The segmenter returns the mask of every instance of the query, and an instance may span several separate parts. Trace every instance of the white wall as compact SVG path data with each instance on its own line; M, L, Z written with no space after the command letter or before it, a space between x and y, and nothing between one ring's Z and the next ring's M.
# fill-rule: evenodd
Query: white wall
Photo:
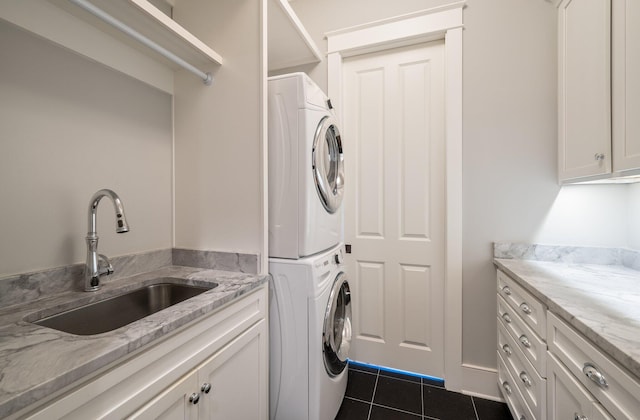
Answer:
M214 72L215 79L212 86L206 87L189 73L179 72L175 78L176 241L176 246L204 250L236 251L264 255L263 236L266 231L263 227L262 148L262 100L261 92L265 75L261 59L261 0L180 0L174 9L174 18L222 55L225 64Z
M131 229L129 233L116 235L113 206L104 199L98 210L99 251L110 256L171 247L172 156L171 97L141 83L82 58L0 21L0 276L82 262L86 254L87 210L92 193L102 188L111 188L122 197Z
M630 249L640 250L640 183L628 185L628 210L627 214L628 220L627 224L628 230L627 244Z
M495 369L496 320L495 268L492 263L492 243L497 240L597 246L626 246L629 241L626 231L630 224L624 214L630 201L640 212L640 187L616 186L576 186L559 188L556 179L556 21L554 4L541 0L469 0L464 10L463 91L463 364ZM390 2L383 0L322 1L294 0L291 5L322 50L327 51L323 36L326 32L449 3L445 1L416 1ZM326 90L326 61L317 65L295 68L307 72ZM636 188L635 201L629 198L629 188ZM640 218L631 228L640 234Z
M533 242L544 244L554 244L608 247L631 247L629 240L633 238L628 223L633 221L628 217L631 209L629 203L632 194L629 185L613 185L585 185L563 186L549 210L547 216L542 222L539 229L535 235Z

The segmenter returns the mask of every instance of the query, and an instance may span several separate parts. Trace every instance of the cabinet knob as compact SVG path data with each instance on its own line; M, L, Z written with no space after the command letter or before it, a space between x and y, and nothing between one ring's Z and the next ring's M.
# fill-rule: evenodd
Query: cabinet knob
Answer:
M519 337L519 341L521 342L524 347L529 348L531 347L531 344L527 336L523 334Z
M502 347L502 348L504 352L507 356L511 356L512 352L512 351L509 345L508 344L504 344Z
M585 416L581 415L576 412L575 414L574 412L574 420L587 420L589 419Z
M532 383L530 379L525 371L522 371L519 375L520 378L527 387L531 387L532 385Z
M510 395L512 394L512 390L510 384L506 381L505 380L502 384L505 391L508 395Z
M600 387L604 389L608 388L608 384L603 374L598 370L596 366L589 362L584 364L582 371L588 378L594 382Z
M605 154L601 153L596 153L594 156L594 157L596 161L601 161L605 159Z
M504 286L502 289L503 293L506 295L511 295L512 292L511 291L509 287L508 286Z
M200 398L199 393L192 393L189 398L189 402L193 404L197 404Z
M520 306L522 312L528 315L532 313L532 311L531 309L526 302L523 302Z
M511 323L511 319L508 313L504 313L502 316L503 320L507 323Z
M210 392L211 388L211 384L209 383L204 383L201 388L201 391L207 394Z

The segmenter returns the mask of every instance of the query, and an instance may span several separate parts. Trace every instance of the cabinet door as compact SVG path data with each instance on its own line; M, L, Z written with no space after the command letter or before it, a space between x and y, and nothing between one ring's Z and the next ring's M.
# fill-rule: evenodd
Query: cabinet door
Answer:
M178 420L180 419L193 420L197 419L198 413L198 404L200 397L197 391L197 375L195 371L175 383L129 417L131 419L155 419Z
M611 172L611 47L611 0L564 0L558 7L558 55L559 68L558 91L559 96L558 143L559 177L561 181L576 178L606 174Z
M222 349L201 366L198 371L198 382L202 397L199 412L200 419L236 420L253 419L258 420L267 419L268 413L267 398L268 350L266 321L263 320L237 338Z
M613 420L613 417L608 414L602 407L577 381L568 370L566 370L558 360L553 356L550 353L547 358L548 362L547 372L548 376L547 381L547 405L548 409L547 414L547 419L574 419L579 420L583 419L594 420Z
M618 0L613 3L612 15L613 57L613 137L614 171L640 169L640 3L636 0Z

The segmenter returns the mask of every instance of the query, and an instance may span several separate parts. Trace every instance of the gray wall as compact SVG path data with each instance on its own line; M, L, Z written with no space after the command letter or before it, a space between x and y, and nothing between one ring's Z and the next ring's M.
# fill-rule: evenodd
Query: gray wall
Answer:
M170 96L26 33L0 19L0 276L81 262L86 254L87 210L92 193L102 188L111 188L121 196L131 228L129 233L116 236L113 206L104 200L98 210L99 251L111 256L172 247L172 113Z
M640 188L621 185L559 187L556 181L556 29L555 6L543 0L469 0L464 10L463 89L463 363L474 366L495 368L496 317L495 270L492 264L492 241L514 241L597 246L639 246L640 223L627 217L630 204L640 210ZM450 3L446 1L326 0L294 0L291 5L322 50L326 52L326 32ZM323 63L278 72L297 70L307 71L325 90L327 85L327 65Z

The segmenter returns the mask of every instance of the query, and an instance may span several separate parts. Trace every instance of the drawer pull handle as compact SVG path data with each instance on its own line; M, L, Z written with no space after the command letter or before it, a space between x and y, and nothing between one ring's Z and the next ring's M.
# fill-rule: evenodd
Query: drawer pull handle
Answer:
M512 351L509 345L508 344L504 344L502 347L502 348L504 352L507 356L511 356L512 352Z
M522 371L519 375L520 378L527 387L531 387L532 385L532 383L530 379L525 371Z
M521 304L520 307L523 313L527 314L528 315L532 313L532 311L531 309L526 302L525 302Z
M531 344L527 336L523 334L519 337L519 341L521 342L524 347L529 348L531 347Z
M600 387L604 389L608 388L608 384L604 376L601 372L599 372L595 365L589 362L584 364L582 371L586 376Z
M511 319L508 313L504 313L502 316L503 320L507 323L511 323L512 320Z
M508 286L504 286L502 289L503 293L506 295L511 295L512 292L511 291L509 287Z
M510 384L506 381L504 381L503 384L502 384L505 391L508 395L510 395L512 394L512 390Z
M192 393L189 398L189 402L193 404L197 404L200 398L199 394L197 393Z
M526 419L525 415L521 415L519 419L520 420L526 420Z
M211 384L209 383L204 383L201 387L201 391L207 394L211 391Z
M577 413L574 413L574 420L587 420L589 419L585 416L581 415Z

